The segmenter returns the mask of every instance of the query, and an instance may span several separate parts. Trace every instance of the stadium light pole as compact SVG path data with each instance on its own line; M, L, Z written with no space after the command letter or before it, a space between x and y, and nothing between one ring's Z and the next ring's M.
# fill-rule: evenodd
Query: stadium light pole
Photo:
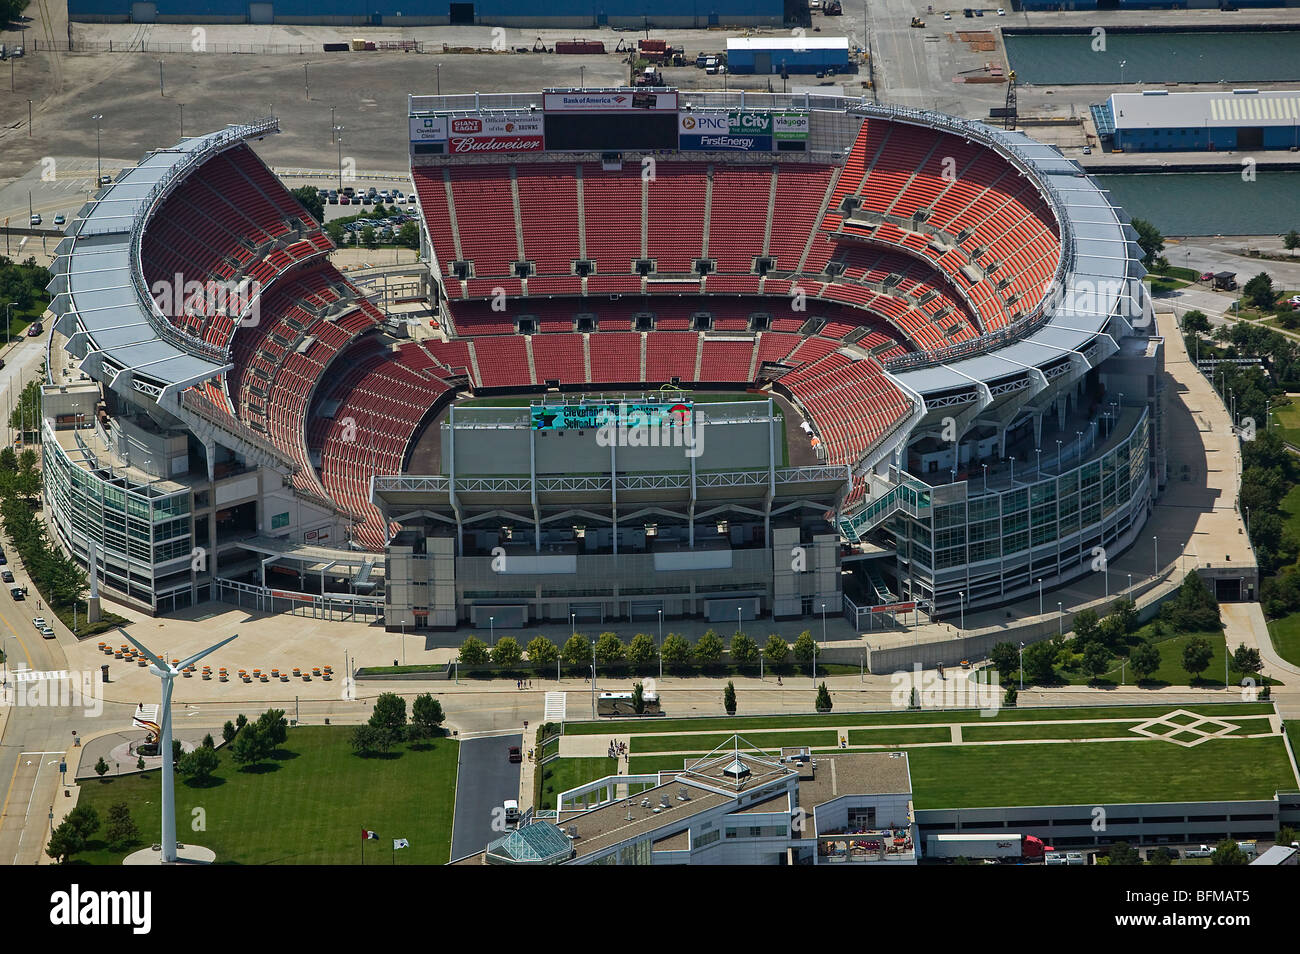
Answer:
M103 114L96 114L91 117L96 123L97 165L96 190L98 189L102 178L101 141L101 122L103 118Z

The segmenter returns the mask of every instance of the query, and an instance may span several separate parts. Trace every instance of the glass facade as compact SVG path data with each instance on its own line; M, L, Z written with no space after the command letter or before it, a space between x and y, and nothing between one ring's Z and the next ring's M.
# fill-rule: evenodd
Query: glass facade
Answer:
M1059 582L1092 569L1100 547L1108 547L1145 521L1150 501L1148 417L1144 412L1128 437L1099 456L1057 476L1001 490L983 491L978 480L934 488L932 506L898 511L887 526L897 546L897 584L905 599L932 600L936 611L956 613L963 598L967 607L995 603L1026 594L1039 580Z
M87 469L72 460L50 431L44 433L43 464L45 500L50 518L65 548L71 552L81 566L86 567L88 542L96 543L101 585L162 612L190 603L190 561L194 546L191 512L191 494L188 488L164 495L107 470Z

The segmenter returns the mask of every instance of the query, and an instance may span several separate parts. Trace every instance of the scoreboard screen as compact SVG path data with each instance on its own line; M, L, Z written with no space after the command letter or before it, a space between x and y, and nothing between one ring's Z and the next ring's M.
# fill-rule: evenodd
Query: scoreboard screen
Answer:
M552 112L546 114L545 143L547 150L576 151L664 150L676 150L678 143L678 120L676 112L654 113L647 111L630 110L620 113L595 114Z

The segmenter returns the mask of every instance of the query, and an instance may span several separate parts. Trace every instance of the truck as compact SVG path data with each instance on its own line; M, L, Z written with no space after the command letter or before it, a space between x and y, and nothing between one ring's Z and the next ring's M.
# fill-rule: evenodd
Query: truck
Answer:
M673 58L674 48L664 40L650 39L641 39L639 43L638 51L640 58L644 59L651 63L667 63Z
M518 805L518 801L514 799L509 799L504 801L503 809L504 819L507 825L517 825L521 819L521 815Z
M965 858L998 861L1042 861L1046 852L1055 851L1035 836L1016 833L996 834L946 834L930 835L927 840L926 856L937 859Z

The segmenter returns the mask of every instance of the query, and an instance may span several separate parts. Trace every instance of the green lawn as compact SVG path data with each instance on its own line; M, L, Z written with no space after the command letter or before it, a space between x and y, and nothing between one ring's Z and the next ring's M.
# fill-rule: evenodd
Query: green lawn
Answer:
M1088 723L1084 722L1065 725L979 725L963 726L962 739L969 742L1002 741L1017 739L1082 739L1120 737L1132 734L1128 730L1141 722Z
M350 727L291 727L286 744L261 771L243 772L222 748L214 785L199 788L178 777L176 787L178 841L200 844L216 851L218 864L361 865L363 828L377 832L381 840L365 845L366 864L392 864L391 838L407 837L411 847L397 853L397 864L442 864L449 860L459 743L445 737L414 745L402 745L386 757L362 758L352 752ZM78 804L95 806L102 821L98 838L103 838L109 806L125 800L147 846L160 838L160 783L157 771L108 780L83 781ZM91 849L73 860L114 865L126 854L110 852L102 841L92 841ZM191 831L191 820L201 807L207 824L205 831Z
M1272 714L1272 704L1264 702L1251 703L1234 702L1230 703L1201 703L1194 705L1154 705L1056 708L1036 707L1001 709L995 718L984 717L979 710L898 710L782 716L712 717L685 719L602 720L595 722L565 722L565 734L651 735L709 730L730 733L737 732L752 741L750 733L756 730L795 727L847 727L881 725L923 725L929 723L987 723L999 721L1044 721L1074 719L1149 719L1181 707L1201 714L1248 715Z
M1191 685L1191 677L1182 666L1182 649L1193 637L1202 636L1210 641L1213 651L1211 662L1194 684L1198 687L1223 686L1223 679L1226 636L1220 632L1182 634L1158 639L1155 643L1160 654L1160 667L1142 682L1142 686ZM1057 666L1057 672L1060 682L1073 685L1092 685L1102 687L1116 687L1121 685L1121 674L1126 685L1134 685L1136 680L1131 667L1121 667L1121 656L1112 656L1110 669L1095 679L1082 670L1066 671ZM1135 641L1149 636L1150 627L1143 627L1129 639ZM1230 668L1229 677L1233 686L1239 685L1243 675ZM1256 676L1258 685L1277 684L1276 680L1265 680Z
M645 754L660 752L692 752L707 753L730 740L731 733L718 734L702 734L649 736L639 735L632 739L630 746L632 753ZM775 752L784 746L835 746L839 740L834 729L825 731L748 733L743 737L751 746Z
M946 726L927 726L914 728L862 729L855 729L848 732L849 745L901 745L909 743L943 742L951 741L951 730Z
M1294 444L1300 444L1300 395L1291 395L1291 404L1272 404L1270 425L1280 428L1283 439ZM1290 514L1295 514L1300 507L1295 505L1288 507L1284 498L1284 507Z
M616 759L601 757L587 758L560 758L547 763L543 770L539 809L555 809L558 794L590 781L618 773L618 764Z
M1300 665L1300 613L1294 613L1267 623L1274 647L1281 657L1294 664ZM1295 489L1300 490L1300 486Z
M1212 740L1190 749L1164 742L1093 742L1076 745L953 746L916 749L908 752L915 806L921 809L959 807L1078 804L1272 798L1275 792L1297 787L1280 738Z

